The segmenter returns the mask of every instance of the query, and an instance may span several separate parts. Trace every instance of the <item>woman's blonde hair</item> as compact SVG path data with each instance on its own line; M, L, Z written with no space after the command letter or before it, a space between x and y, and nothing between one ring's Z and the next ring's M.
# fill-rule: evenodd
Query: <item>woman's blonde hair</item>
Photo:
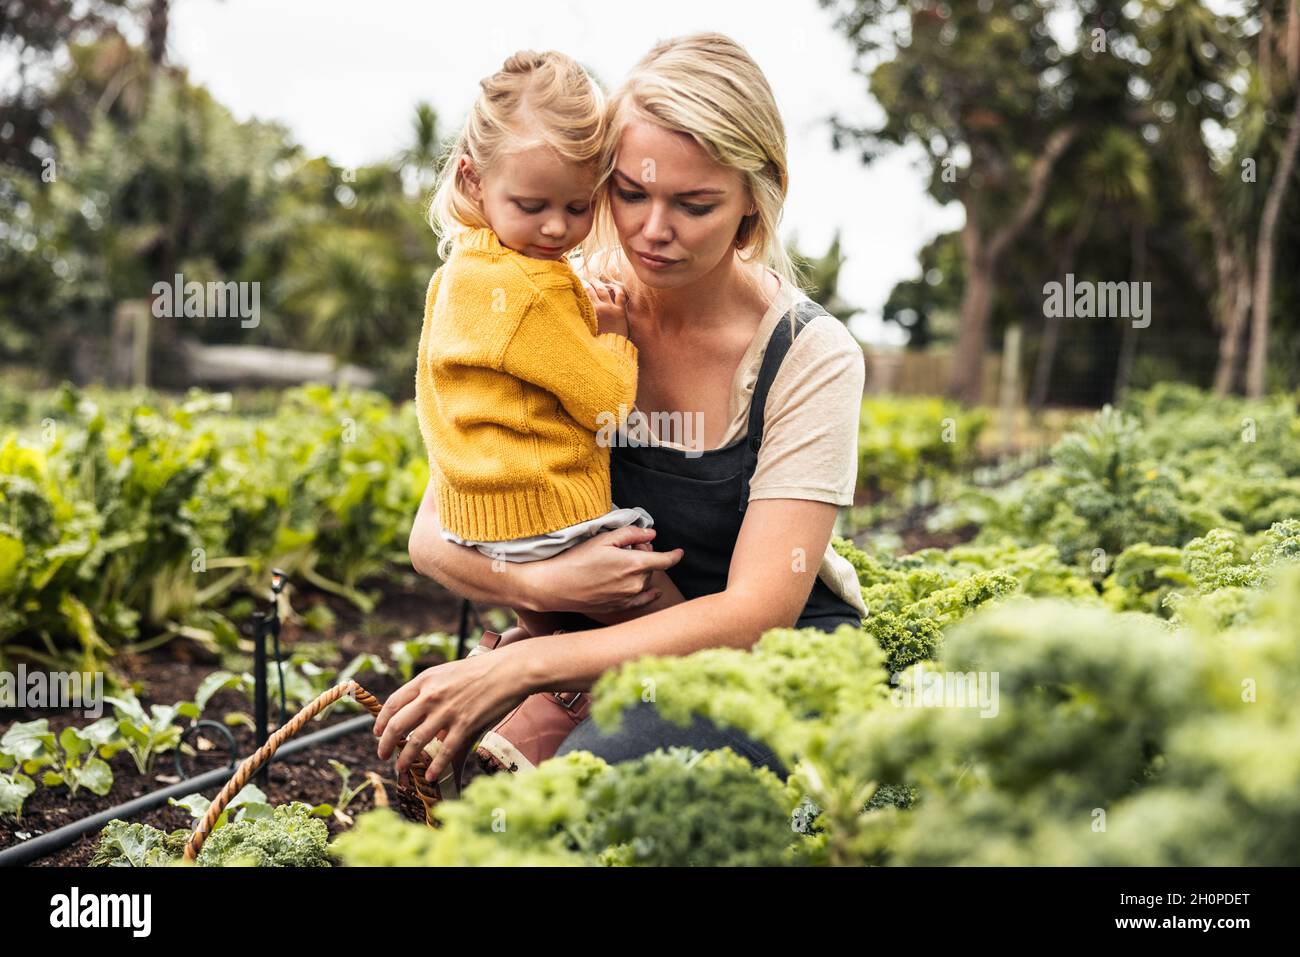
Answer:
M721 33L705 32L660 41L645 55L610 99L608 109L608 138L615 146L628 123L637 117L692 137L716 162L739 171L757 211L742 218L734 242L742 260L762 262L795 288L800 286L796 270L778 235L778 226L788 189L785 129L773 94L761 69L740 44ZM583 268L589 273L609 278L626 274L619 240L610 215L607 189L598 192L598 206L592 234L583 245Z
M478 203L468 193L459 158L469 156L479 174L489 171L502 153L545 144L566 160L581 164L595 164L602 183L613 160L607 134L605 97L599 87L577 62L557 51L537 52L525 49L510 56L499 71L480 81L481 91L471 109L461 133L446 152L428 211L428 221L439 238L439 255L448 257L457 234L468 229L489 226Z

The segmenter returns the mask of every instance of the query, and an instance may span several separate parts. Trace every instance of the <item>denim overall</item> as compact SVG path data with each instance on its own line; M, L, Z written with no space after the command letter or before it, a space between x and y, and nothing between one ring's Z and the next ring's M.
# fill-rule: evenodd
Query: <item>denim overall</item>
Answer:
M750 480L757 465L764 424L764 407L772 382L793 341L788 312L776 325L768 342L753 392L746 435L730 445L689 458L682 450L645 445L617 446L611 449L612 500L645 508L655 519L655 551L684 548L684 558L667 573L686 599L724 591L733 552L748 502ZM766 766L784 776L784 769L765 746L733 730L721 728L698 716L687 729L661 719L650 704L641 704L624 712L621 730L610 735L598 731L590 717L576 727L557 753L585 749L610 762L632 759L659 748L685 744L700 749L730 747L757 765ZM795 627L811 627L830 632L843 623L859 627L862 616L818 577ZM811 319L825 311L813 302L802 300L794 306L796 337ZM820 564L821 555L809 557Z

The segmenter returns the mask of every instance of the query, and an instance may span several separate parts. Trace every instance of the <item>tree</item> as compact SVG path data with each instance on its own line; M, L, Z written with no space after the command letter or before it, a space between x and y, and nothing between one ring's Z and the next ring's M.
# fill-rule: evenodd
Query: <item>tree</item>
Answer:
M1231 166L1218 165L1206 137L1207 130L1227 125L1241 103L1229 77L1240 69L1237 56L1243 53L1241 19L1213 12L1200 0L1147 0L1138 18L1138 37L1147 60L1141 75L1149 91L1145 119L1178 159L1186 194L1200 226L1210 236L1215 264L1213 310L1220 333L1219 357L1214 381L1217 394L1229 392L1237 372L1241 334L1245 327L1251 299L1249 258L1244 224L1232 199L1240 184Z
M46 87L57 55L66 52L69 46L94 40L138 16L139 0L25 0L20 4L6 3L0 19L0 58L16 65L16 72L0 91L0 128L7 131L0 139L0 166L38 176L47 155L50 133L57 115L49 108Z
M1256 249L1256 268L1253 290L1254 306L1246 381L1247 394L1255 398L1263 395L1265 388L1266 355L1268 346L1278 220L1290 186L1300 148L1300 0L1285 0L1284 4L1262 4L1260 35L1260 72L1266 103L1279 110L1288 97L1293 100L1286 137L1281 147L1260 220ZM1272 7L1285 6L1285 28L1281 31L1274 31L1275 13ZM1271 66L1278 52L1282 54L1285 67L1284 75Z
M966 275L950 395L971 403L979 401L983 363L998 272L1011 245L1025 232L1042 208L1055 167L1080 134L1081 126L1067 110L1064 58L1045 22L1054 5L1046 0L953 0L820 0L839 11L835 26L849 38L858 56L857 70L870 77L870 90L885 110L885 122L879 129L863 129L832 118L836 147L852 141L865 145L863 161L873 159L877 143L918 143L933 163L930 192L939 201L959 200L967 213L961 236Z
M842 322L847 323L851 317L861 311L860 307L851 306L840 297L838 291L839 276L847 258L841 252L840 234L837 229L825 254L819 257L810 257L800 252L794 237L787 245L787 252L801 274L808 296Z
M961 291L966 285L959 232L951 232L939 236L922 248L918 256L921 266L920 277L898 283L892 291L882 310L883 320L898 323L907 333L907 349L924 350L934 342L954 340L961 301Z

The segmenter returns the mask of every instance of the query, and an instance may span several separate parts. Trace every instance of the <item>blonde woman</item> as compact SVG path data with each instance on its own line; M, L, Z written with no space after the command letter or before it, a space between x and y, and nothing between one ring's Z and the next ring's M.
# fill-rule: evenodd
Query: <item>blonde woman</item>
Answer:
M417 571L474 600L547 613L574 613L572 631L499 645L494 652L431 668L392 694L375 725L381 758L392 755L401 736L409 741L396 760L399 773L436 738L442 741L428 773L434 781L487 728L540 694L570 708L605 671L645 655L684 655L711 647L749 648L768 628L857 626L866 612L852 567L828 547L838 507L850 503L856 477L856 436L865 369L861 349L845 328L801 293L776 231L788 185L784 127L765 76L742 47L721 34L700 34L660 42L637 65L608 104L615 159L599 194L595 225L582 250L597 303L625 302L628 330L640 361L635 402L611 449L612 495L651 512L656 527L625 526L587 539L550 559L505 564L443 538L434 484L427 490L410 537L410 556ZM683 730L644 706L628 710L619 732L602 734L589 718L577 723L559 751L583 749L617 762L666 746L731 747L754 762L784 773L774 756L758 743L702 720ZM653 576L665 571L686 600L618 624L598 626L593 617L625 614L657 600ZM691 422L662 436L653 427Z

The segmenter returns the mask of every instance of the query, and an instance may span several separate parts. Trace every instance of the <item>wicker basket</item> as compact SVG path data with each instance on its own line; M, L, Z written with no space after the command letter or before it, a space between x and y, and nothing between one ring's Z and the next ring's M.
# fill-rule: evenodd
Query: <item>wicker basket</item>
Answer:
M377 718L381 710L380 702L354 680L333 687L316 698L273 734L259 750L242 762L196 826L185 848L184 859L194 862L215 823L230 802L285 742L292 738L319 713L345 695L350 695ZM398 807L406 817L435 827L433 808L442 799L437 784L424 779L430 762L429 755L422 750L396 788ZM404 737L396 744L399 750L407 744Z

